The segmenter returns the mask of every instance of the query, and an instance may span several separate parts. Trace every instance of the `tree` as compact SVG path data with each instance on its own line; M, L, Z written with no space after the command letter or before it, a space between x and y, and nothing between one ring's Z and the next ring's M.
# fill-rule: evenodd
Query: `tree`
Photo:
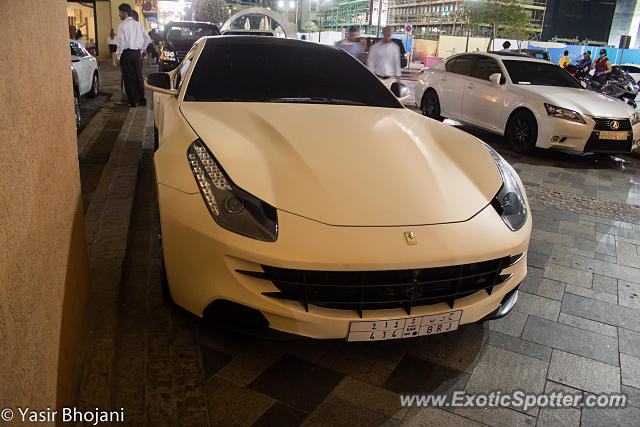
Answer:
M519 40L528 38L533 33L529 28L529 16L522 6L517 0L478 0L465 2L465 13L468 24L474 27L491 27L491 37L487 50L490 50L493 41L497 35L507 38L515 38Z
M199 0L196 6L194 16L197 21L201 21L217 23L224 23L229 17L227 4L226 4L225 0Z

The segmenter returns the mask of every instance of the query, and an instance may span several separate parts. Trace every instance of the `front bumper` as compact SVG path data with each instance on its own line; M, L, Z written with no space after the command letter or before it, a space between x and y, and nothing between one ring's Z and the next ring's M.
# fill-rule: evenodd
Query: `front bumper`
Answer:
M600 132L606 130L600 126L597 126L596 119L589 117L585 117L586 124L578 123L552 117L545 116L540 118L538 139L537 146L541 148L557 148L585 152L608 153L629 153L633 148L637 147L640 139L640 124L634 124L628 132L628 138L622 141L614 140L600 140ZM628 117L624 119L614 119L620 122L628 121Z
M526 253L531 230L531 218L519 232L511 232L489 205L472 219L462 223L409 227L333 227L279 210L279 236L275 243L260 242L222 229L212 220L199 194L187 194L164 185L157 185L166 269L172 297L177 304L200 316L212 302L222 300L242 305L259 311L267 320L271 328L288 333L316 338L346 338L351 321L396 319L410 317L404 309L363 310L362 317L354 310L341 310L309 305L307 312L300 302L278 299L262 294L279 290L270 282L242 274L236 270L262 271L261 265L295 269L337 271L386 270L426 268L471 263ZM526 255L519 262L503 270L512 277L494 288L490 295L483 291L455 300L453 310L463 310L461 324L477 322L498 309L505 296L523 280L526 274ZM447 302L430 305L412 307L411 317L452 311ZM410 229L418 240L418 245L408 245L403 234Z

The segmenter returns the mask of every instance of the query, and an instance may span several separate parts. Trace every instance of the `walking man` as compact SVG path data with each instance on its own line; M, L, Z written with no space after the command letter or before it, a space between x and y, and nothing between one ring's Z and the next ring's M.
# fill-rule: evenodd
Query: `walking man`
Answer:
M367 62L368 67L380 78L384 80L393 79L401 76L400 57L400 50L396 43L391 40L391 27L384 27L382 31L383 38L371 47L368 57Z
M364 50L357 38L358 34L357 31L357 27L351 26L349 29L347 38L339 41L336 44L337 47L345 51L361 61L363 61L363 56Z
M144 86L142 74L142 60L141 56L142 50L146 48L151 41L143 26L138 22L133 19L133 12L131 6L125 3L119 5L119 15L122 22L118 25L116 58L118 62L121 66L123 79L128 102L131 107L135 107L137 104L145 107L147 103L144 92Z

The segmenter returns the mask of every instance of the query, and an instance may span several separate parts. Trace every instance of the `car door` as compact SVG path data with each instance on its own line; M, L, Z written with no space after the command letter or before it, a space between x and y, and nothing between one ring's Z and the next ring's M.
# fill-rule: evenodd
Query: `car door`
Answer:
M164 119L166 110L170 108L173 109L177 108L177 96L159 93L155 92L154 95L155 102L154 111L156 125L160 139L161 139L164 132ZM194 45L176 69L171 72L171 84L173 89L180 90L186 77L196 50L197 44Z
M449 59L445 65L445 72L439 73L439 84L441 88L440 101L441 111L443 115L458 118L462 116L462 110L464 91L465 85L470 78L475 64L476 55L460 55Z
M465 82L464 87L464 101L462 114L465 119L472 123L496 130L503 121L504 112L505 110L504 99L507 94L505 86L501 85L499 86L489 80L490 76L495 73L500 73L504 77L505 73L497 60L488 56L478 55L477 61L472 74L472 77Z

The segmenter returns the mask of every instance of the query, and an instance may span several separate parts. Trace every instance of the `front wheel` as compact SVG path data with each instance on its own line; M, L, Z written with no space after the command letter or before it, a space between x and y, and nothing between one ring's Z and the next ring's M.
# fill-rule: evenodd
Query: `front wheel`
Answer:
M81 115L79 98L80 98L79 92L74 88L74 101L75 117L76 127L76 131L78 134L80 129L81 123Z
M511 117L507 125L505 136L515 152L523 154L531 153L534 149L536 144L538 133L538 126L534 116L529 110L517 110Z
M424 95L422 99L421 108L422 114L428 117L439 121L443 121L443 118L440 114L440 105L438 95L433 89L429 89Z
M90 90L88 94L87 95L92 98L96 97L98 95L99 91L99 79L98 72L96 71L95 70L92 79L92 85Z

